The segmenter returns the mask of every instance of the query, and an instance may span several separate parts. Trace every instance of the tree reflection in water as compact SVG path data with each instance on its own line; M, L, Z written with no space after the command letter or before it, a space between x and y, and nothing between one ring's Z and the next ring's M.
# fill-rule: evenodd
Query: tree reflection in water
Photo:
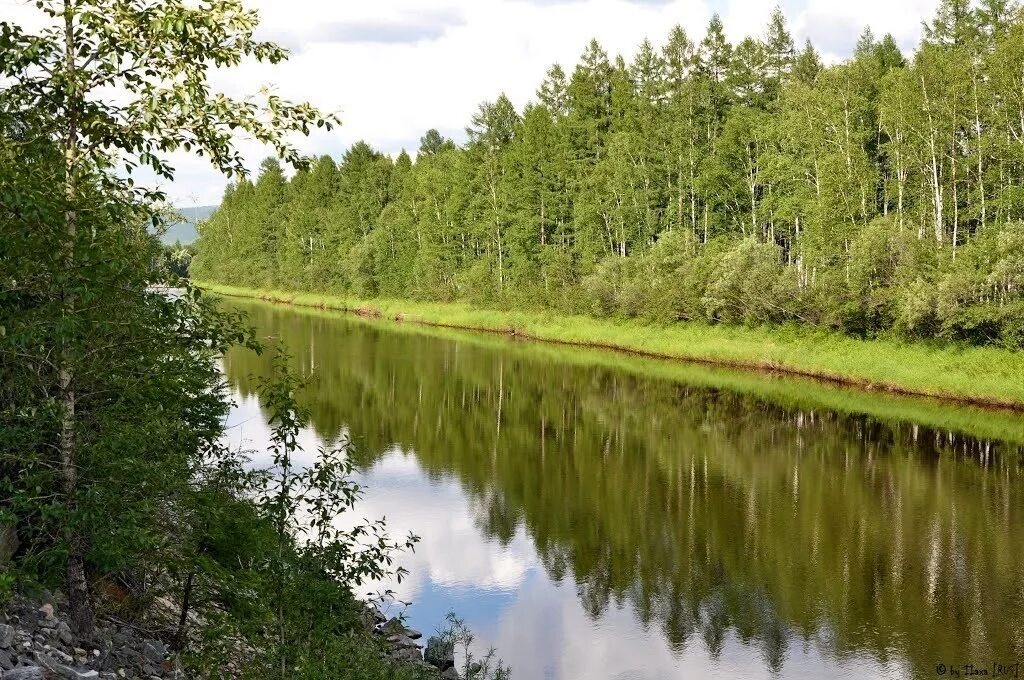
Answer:
M245 304L261 334L281 337L293 355L296 367L317 377L302 396L318 435L328 441L350 431L366 464L397 446L413 452L431 477L454 476L480 510L477 522L485 533L507 544L524 526L552 580L573 579L584 610L597 619L610 607L629 604L644 628L657 628L677 653L696 643L717 659L729 634L759 649L766 668L779 672L791 644L814 644L835 661L866 653L884 664L902 658L918 677L932 677L937 659L960 661L1024 658L1024 503L1021 444L984 440L934 428L800 406L799 397L782 407L755 396L560 359L559 351L495 338L467 341L256 304ZM225 359L227 378L244 396L253 393L252 376L267 373L270 359L239 350ZM801 390L825 389L802 383Z

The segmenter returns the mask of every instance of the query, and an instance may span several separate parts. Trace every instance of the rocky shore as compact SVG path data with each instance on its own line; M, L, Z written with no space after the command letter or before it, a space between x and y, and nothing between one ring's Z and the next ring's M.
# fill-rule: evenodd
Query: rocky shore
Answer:
M85 637L76 635L61 617L62 605L60 598L47 597L34 601L16 597L8 604L0 618L0 679L5 680L103 680L184 678L176 660L162 641L145 635L131 627L100 621L91 635Z
M384 643L385 654L397 663L414 665L422 670L429 676L441 678L441 680L473 680L474 676L480 672L480 664L470 664L468 678L463 679L455 666L455 644L442 636L432 636L427 639L425 645L419 642L423 637L421 632L408 627L397 617L388 618L373 605L368 605L369 622L375 635L379 636Z
M0 614L0 680L185 680L188 676L181 668L176 656L163 641L132 626L108 621L99 621L92 634L87 636L77 635L63 618L64 603L61 596L45 596L34 599L15 597ZM479 664L470 665L466 679L455 668L455 644L443 635L429 637L424 644L422 633L408 627L397 617L387 618L375 605L367 605L366 625L381 645L381 654L397 664L417 669L423 677L444 680L472 680L480 670Z

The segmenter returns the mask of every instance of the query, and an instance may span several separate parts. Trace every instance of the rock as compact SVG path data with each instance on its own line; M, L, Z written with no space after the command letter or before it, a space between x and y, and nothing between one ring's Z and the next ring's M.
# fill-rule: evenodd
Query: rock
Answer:
M65 664L72 664L74 661L72 656L58 649L51 649L53 648L47 650L48 655L49 654L59 662Z
M145 642L142 649L143 656L154 664L159 665L164 662L166 655L166 646L160 641L153 640Z
M396 616L388 621L379 628L380 632L386 635L405 634L405 626Z
M403 635L388 636L388 640L395 649L417 648L418 649L422 647L422 646L407 636Z
M414 629L406 629L405 633L408 638L415 640L421 639L423 635L421 632Z
M424 655L424 659L429 663L443 672L454 667L454 644L439 637L435 636L431 636L427 641L426 649Z
M421 662L423 658L418 647L407 647L405 648L400 648L391 653L391 658L395 660L408 663Z
M374 624L378 624L383 623L387 621L387 617L382 613L376 605L371 603L367 605L367 609Z
M442 672L441 676L440 676L442 680L461 680L461 677L456 669L453 666Z
M3 676L3 680L50 680L55 676L44 668L37 666L25 666L4 672Z
M15 660L12 654L5 650L0 650L0 671L7 671L13 669L15 665Z
M15 630L12 626L4 624L5 625L0 625L0 649L9 649L13 644L15 636Z
M74 639L69 626L66 622L61 622L56 625L55 631L58 638L66 645L70 645L73 643Z
M99 673L94 670L80 671L64 664L58 662L44 654L36 654L37 662L57 676L66 680L93 680L99 677ZM8 680L5 674L4 680Z
M482 669L481 663L476 662L472 662L469 667L469 678L472 678L478 674Z

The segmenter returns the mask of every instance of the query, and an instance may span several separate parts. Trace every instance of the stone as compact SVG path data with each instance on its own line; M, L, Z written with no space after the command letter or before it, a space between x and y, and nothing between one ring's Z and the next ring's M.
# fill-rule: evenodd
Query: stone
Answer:
M427 641L426 649L424 653L424 659L432 665L442 671L453 668L455 663L454 654L454 644L439 637L435 636L431 636Z
M405 633L408 638L415 640L422 639L423 635L420 631L413 629L406 629Z
M15 665L15 660L12 654L8 651L4 650L0 650L0 671L7 671L13 669Z
M413 647L418 648L422 647L422 646L406 635L398 634L400 635L393 635L388 637L388 640L394 648L400 649Z
M457 670L452 666L443 671L440 677L443 680L462 680Z
M478 674L482 669L481 663L476 662L472 662L469 667L469 672L470 676L468 677L472 678Z
M13 644L15 637L15 630L12 626L4 624L5 625L0 625L0 649L9 649Z
M93 680L99 677L99 673L95 670L81 671L56 661L52 658L42 653L36 655L37 662L57 676L66 680Z
M38 666L25 666L4 672L3 676L3 680L51 680L54 676L45 669Z
M383 623L387 621L387 617L382 613L376 605L372 604L368 604L367 609L372 619L375 624Z
M151 640L144 643L142 651L144 657L153 663L158 665L164 662L166 655L166 646L160 641Z
M46 651L56 660L61 663L66 664L70 664L74 662L72 656L58 649L51 649Z
M70 645L73 643L74 639L69 626L66 622L61 622L56 625L55 631L58 638L66 645Z
M405 632L405 627L401 620L396 617L394 617L381 626L379 630L384 634L389 635L393 635L403 633Z
M422 661L423 658L418 647L408 647L404 648L400 648L392 652L391 657L395 660L403 662L410 663Z

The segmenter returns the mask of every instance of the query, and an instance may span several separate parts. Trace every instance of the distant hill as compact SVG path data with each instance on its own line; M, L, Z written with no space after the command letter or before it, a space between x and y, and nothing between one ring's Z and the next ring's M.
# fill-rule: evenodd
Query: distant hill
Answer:
M198 221L208 219L218 206L211 205L209 206L199 206L184 208L176 208L186 220L169 226L161 240L166 244L171 244L178 242L186 245L196 241L197 235L195 226Z

